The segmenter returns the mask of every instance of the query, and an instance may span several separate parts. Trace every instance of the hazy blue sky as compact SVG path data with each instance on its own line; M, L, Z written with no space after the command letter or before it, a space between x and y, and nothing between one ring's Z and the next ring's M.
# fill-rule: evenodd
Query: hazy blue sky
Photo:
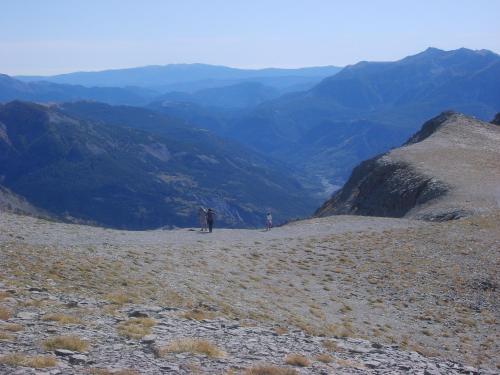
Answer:
M494 0L282 0L78 0L0 0L0 72L8 74L52 74L80 70L91 70L159 64L200 62L241 67L292 67L322 65L344 65L364 60L394 60L420 51L430 46L446 49L465 47L476 49L486 48L500 53L500 0Z

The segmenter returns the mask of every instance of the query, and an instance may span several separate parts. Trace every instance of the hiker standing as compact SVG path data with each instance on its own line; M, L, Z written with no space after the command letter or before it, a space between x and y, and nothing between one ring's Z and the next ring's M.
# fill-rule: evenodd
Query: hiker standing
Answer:
M215 216L215 213L210 207L207 211L206 217L209 231L211 234L212 230Z
M198 211L198 216L201 229L202 233L204 231L208 231L207 222L207 211L205 208L201 207L200 207Z
M270 212L268 212L266 216L266 229L267 231L271 230L272 226L272 216Z

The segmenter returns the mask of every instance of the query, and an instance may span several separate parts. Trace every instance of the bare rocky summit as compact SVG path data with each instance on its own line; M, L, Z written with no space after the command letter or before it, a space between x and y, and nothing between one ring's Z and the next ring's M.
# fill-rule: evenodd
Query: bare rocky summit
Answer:
M425 219L433 221L450 220L500 208L500 128L494 124L486 123L454 112L446 112L429 121L404 145L387 153L364 162L355 168L350 178L343 188L317 210L316 215L320 217L339 214L347 214Z

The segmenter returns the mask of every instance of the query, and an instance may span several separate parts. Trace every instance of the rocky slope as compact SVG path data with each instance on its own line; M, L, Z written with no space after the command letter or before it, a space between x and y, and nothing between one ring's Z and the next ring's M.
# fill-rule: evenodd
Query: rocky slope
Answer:
M224 132L245 144L293 163L325 178L338 186L338 180L345 182L354 167L361 162L400 144L419 128L424 121L448 109L489 120L499 111L500 93L500 56L490 51L462 49L447 51L431 48L420 53L394 62L361 62L347 67L337 74L327 78L308 91L290 94L262 104L255 109L244 113L229 120Z
M4 340L0 354L0 373L11 373L15 367L24 368L18 374L51 374L122 374L126 375L155 374L238 374L257 375L341 374L423 373L428 374L478 374L477 368L452 361L426 357L416 352L402 350L396 345L382 345L361 339L320 337L308 334L299 329L286 330L277 325L243 325L238 321L220 317L200 320L190 318L191 310L169 306L141 305L117 306L114 316L100 316L96 314L107 302L89 298L76 300L63 294L52 294L34 287L21 290L9 290L6 305L22 300L18 293L23 293L40 302L50 300L52 305L69 305L71 314L82 314L84 310L88 315L81 320L63 324L47 319L49 308L28 308L9 319L9 324L27 327L16 334L16 341ZM70 335L81 337L83 342L92 343L85 349L54 349L50 355L36 349L37 340L47 340L55 336ZM30 370L28 366L19 366L13 356L5 353L24 352L24 360L38 356L53 359L53 364L44 369ZM152 325L147 334L119 331L116 327L124 326L128 322L147 322ZM183 343L189 343L194 347L185 350L179 349ZM87 323L90 313L94 320L91 326ZM204 343L197 350L195 343ZM490 371L483 370L484 375Z
M218 229L210 235L193 230L122 231L53 222L0 212L0 364L0 373L34 373L25 366L41 365L43 358L48 368L37 373L64 374L105 374L122 369L122 374L200 373L217 374L261 374L246 370L264 365L283 367L277 374L460 374L493 373L498 369L499 265L500 234L498 225L500 210L490 214L439 223L404 219L339 216L296 222L270 231Z
M402 146L378 157L365 161L355 168L350 178L343 188L336 193L318 209L315 215L319 217L340 214L351 214L375 216L404 217L431 220L449 220L487 211L498 208L500 204L500 127L453 112L446 112L424 124L421 130Z
M36 216L49 216L44 214L38 209L25 200L27 199L17 195L8 189L0 185L0 210L3 211L12 212L22 214L26 214Z
M33 205L58 217L81 222L90 222L106 226L134 229L195 225L199 206L212 207L218 212L218 224L232 227L261 226L265 212L272 209L278 221L307 215L315 201L282 163L277 163L239 145L216 137L204 130L180 126L169 118L145 109L124 106L120 107L91 103L62 106L45 106L22 102L13 102L0 106L0 182L13 192L25 198Z

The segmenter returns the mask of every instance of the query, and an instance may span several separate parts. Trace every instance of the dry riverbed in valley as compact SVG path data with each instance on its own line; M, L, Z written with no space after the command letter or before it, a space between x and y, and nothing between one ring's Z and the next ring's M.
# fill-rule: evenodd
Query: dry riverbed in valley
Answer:
M223 341L222 332L235 321L240 329L276 331L278 338L300 334L316 343L349 337L387 345L396 345L402 350L482 368L497 370L499 366L499 283L500 215L498 211L491 214L442 223L394 219L342 216L296 222L270 231L216 229L211 235L188 229L132 232L58 223L0 212L0 316L1 355L18 350L33 353L51 352L41 341L67 332L88 339L90 348L102 347L101 354L114 345L117 352L145 336L153 333L158 341L164 341L164 326L200 321L224 328L216 342ZM329 364L312 358L322 354L335 356L343 350L323 353L317 349L272 342L261 347L264 353L273 345L280 345L292 353L299 350L312 363L304 367L287 365L304 373L343 369L347 373L362 373L371 368L362 361L339 365L336 358ZM100 324L113 329L124 341L106 346L106 335L99 336ZM130 321L129 313L141 308L155 306L142 321ZM114 364L110 358L108 363L90 363L81 368L97 368ZM42 329L27 338L28 326L33 324ZM208 371L226 370L236 364L228 362ZM238 357L238 350L226 349L225 358ZM202 374L204 363L196 363ZM242 361L241 368L247 368L250 364ZM93 329L95 337L87 337Z

